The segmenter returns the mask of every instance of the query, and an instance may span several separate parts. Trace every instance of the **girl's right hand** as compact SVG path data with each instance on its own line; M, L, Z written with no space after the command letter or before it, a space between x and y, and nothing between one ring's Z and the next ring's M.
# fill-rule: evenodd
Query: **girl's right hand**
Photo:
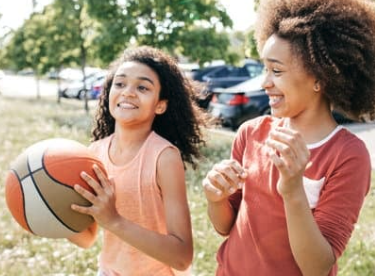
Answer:
M219 163L215 164L211 170L207 174L202 183L205 193L206 197L209 202L218 202L223 200L227 198L227 197L243 187L247 174L245 170L237 161L233 160L224 160Z

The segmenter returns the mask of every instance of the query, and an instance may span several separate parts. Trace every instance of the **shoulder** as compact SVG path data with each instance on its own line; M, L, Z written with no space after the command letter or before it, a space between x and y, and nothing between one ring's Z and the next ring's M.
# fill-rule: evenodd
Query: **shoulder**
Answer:
M162 152L169 148L174 149L179 153L179 151L177 147L172 144L172 143L155 132L152 132L147 140L146 151L150 154L152 153L158 155L156 156L160 156Z
M236 134L235 140L241 142L247 142L250 136L252 140L262 140L266 138L273 127L277 126L282 125L285 120L268 115L264 116L261 116L248 121L242 124L238 130Z
M262 132L270 129L275 126L280 125L283 123L284 119L282 119L268 115L263 116L257 117L251 120L247 121L241 125L238 131L239 135L241 133L247 133Z
M342 128L335 136L330 142L330 146L340 150L338 151L346 154L362 155L366 156L369 155L368 150L364 142L354 134L347 129L346 128Z
M97 153L104 149L105 148L107 148L110 142L112 135L111 135L99 140L97 140L91 143L88 147L92 152Z

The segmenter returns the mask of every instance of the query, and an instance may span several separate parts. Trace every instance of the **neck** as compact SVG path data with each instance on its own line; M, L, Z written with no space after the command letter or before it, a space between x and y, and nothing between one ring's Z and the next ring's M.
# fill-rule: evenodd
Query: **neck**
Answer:
M298 117L294 118L287 118L286 122L289 127L299 132L302 136L305 142L309 144L315 143L320 141L329 135L337 126L337 124L333 117L331 113L322 113L321 114L317 113L309 119L305 118Z
M113 138L112 143L116 145L116 148L120 150L132 148L136 148L144 143L144 142L152 131L150 128L135 128L137 129L130 128L126 128L120 127L116 125L114 135L113 133Z

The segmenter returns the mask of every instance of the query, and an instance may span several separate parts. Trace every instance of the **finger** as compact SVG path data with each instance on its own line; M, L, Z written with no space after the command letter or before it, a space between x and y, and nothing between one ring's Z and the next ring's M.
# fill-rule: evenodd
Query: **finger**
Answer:
M239 180L237 178L234 180L223 173L220 172L216 170L212 170L207 174L207 178L212 185L221 190L223 193L230 194L234 193L238 187Z
M100 184L88 174L86 172L82 171L80 175L82 179L88 183L93 189L97 195L101 194L103 191L103 190Z
M95 202L96 198L96 196L89 191L84 188L80 185L79 184L75 184L74 186L74 190L78 193L83 197L93 204Z
M89 207L84 207L79 205L73 204L71 205L71 209L80 213L85 214L89 214L91 215Z
M230 183L235 183L236 185L240 182L243 182L247 176L247 172L244 168L240 167L238 163L234 163L237 162L233 160L233 161L225 163L220 163L215 165L213 169L214 171L218 171L220 173L226 178L227 178Z
M300 133L294 130L286 128L281 128L279 127L272 131L271 130L270 136L274 139L284 143L288 145L292 148L296 155L297 156L309 156L309 151L307 147L306 143Z
M283 160L275 153L271 153L270 156L271 159L273 163L277 168L281 174L286 174L287 172L287 166Z
M270 147L272 149L271 151L271 155L272 153L279 154L282 159L283 157L286 161L290 162L294 162L296 158L296 154L292 148L288 145L286 144L270 138L269 137L266 141L266 145Z
M235 160L233 159L229 159L231 160L223 160L222 163L223 164L231 168L237 176L241 178L245 178L247 177L247 173L245 169Z
M209 180L205 178L202 183L205 190L210 193L213 193L220 196L221 195L224 193L219 189L213 185L211 184Z
M101 186L104 188L111 186L111 185L108 179L102 170L95 164L93 165L93 169L100 182Z

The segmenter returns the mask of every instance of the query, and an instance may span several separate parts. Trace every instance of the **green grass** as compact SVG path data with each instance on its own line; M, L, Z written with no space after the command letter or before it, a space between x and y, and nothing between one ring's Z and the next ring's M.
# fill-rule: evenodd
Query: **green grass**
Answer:
M0 276L26 275L31 276L49 275L60 276L85 276L96 275L97 265L97 257L100 251L100 241L93 247L87 250L81 249L64 240L55 240L37 237L29 234L18 226L13 219L7 209L4 196L4 181L11 161L23 150L30 145L40 140L55 137L61 137L73 139L88 145L92 119L92 115L84 112L82 103L74 100L63 100L61 104L57 105L54 99L31 100L25 99L9 99L0 97L0 211ZM216 265L215 254L223 238L216 234L209 222L206 211L206 203L201 187L201 182L206 173L214 163L229 156L232 137L225 136L213 133L208 133L208 145L202 149L205 157L200 163L199 170L195 171L188 169L187 174L188 195L192 218L195 250L193 268L196 276L203 276L214 275ZM372 189L366 200L359 222L345 253L339 261L340 271L339 276L366 276L375 275L375 190L373 185Z

